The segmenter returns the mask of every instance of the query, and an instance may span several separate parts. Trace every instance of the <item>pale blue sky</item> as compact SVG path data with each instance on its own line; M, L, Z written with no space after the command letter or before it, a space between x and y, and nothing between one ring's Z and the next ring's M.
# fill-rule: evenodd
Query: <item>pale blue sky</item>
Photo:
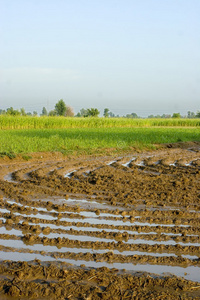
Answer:
M200 0L31 0L0 0L0 108L4 109L12 106L18 109L24 106L27 111L37 110L40 114L43 106L49 110L54 108L55 103L62 98L65 102L73 107L76 113L82 108L96 107L102 112L105 107L117 114L123 115L127 113L135 112L141 116L152 114L180 112L185 115L188 110L196 112L200 107Z

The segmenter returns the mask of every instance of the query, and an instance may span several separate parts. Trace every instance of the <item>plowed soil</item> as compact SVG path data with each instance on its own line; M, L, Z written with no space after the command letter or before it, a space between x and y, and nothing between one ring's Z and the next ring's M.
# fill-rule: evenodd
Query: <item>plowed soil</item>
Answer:
M0 161L0 299L6 300L13 299L116 299L200 299L200 143L181 143L177 144L164 145L158 150L147 152L134 152L114 157L65 157L58 153L33 153L27 162L21 156L11 160L5 156Z

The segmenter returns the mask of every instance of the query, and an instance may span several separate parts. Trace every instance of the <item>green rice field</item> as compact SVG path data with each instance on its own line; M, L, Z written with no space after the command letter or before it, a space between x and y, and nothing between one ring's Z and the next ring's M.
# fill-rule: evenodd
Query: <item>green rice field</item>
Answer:
M13 153L16 154L25 154L33 152L54 151L59 151L65 154L92 154L117 153L121 151L129 151L133 149L155 149L159 144L191 141L200 141L200 119L168 119L164 120L158 119L127 119L121 118L117 119L95 118L85 118L33 117L10 117L0 116L0 155Z
M78 118L54 117L50 117L14 116L0 115L0 128L5 130L10 129L46 129L69 128L99 128L122 127L158 127L175 127L200 127L200 119L183 119L179 118L177 119L173 118L167 119L139 119L117 118Z
M173 118L169 119L139 119L117 118L76 118L54 117L39 117L25 116L27 117L19 116L14 116L0 115L0 129L28 129L67 128L97 128L120 127L150 127L154 126L163 127L163 126L172 127L176 126L181 127L200 127L200 119L183 119L179 118L177 119Z

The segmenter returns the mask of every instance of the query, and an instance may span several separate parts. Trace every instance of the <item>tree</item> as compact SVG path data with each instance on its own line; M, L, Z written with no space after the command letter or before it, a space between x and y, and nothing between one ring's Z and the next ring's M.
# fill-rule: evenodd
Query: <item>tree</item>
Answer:
M63 99L61 99L56 103L55 108L56 114L60 116L65 116L66 114L67 108L65 102L64 103Z
M24 108L21 108L20 111L22 116L26 116L27 115Z
M200 118L200 111L197 111L196 116L196 118Z
M103 116L104 114L104 117L109 117L109 110L110 109L106 108L104 110Z
M8 108L6 114L16 116L20 115L20 112L18 110L14 110L13 107L9 107L11 108Z
M112 118L116 117L114 116L116 115L112 112L109 112L109 116Z
M80 112L77 113L76 117L86 117L87 115L87 109L82 108L80 111Z
M37 116L37 111L33 111L33 116Z
M173 113L172 118L181 118L181 117L180 113Z
M43 116L47 116L48 114L47 109L44 107L43 107L41 116L42 115Z
M66 106L67 110L66 108L66 112L65 116L68 117L73 117L74 116L74 112L72 107L70 106Z
M57 114L56 110L52 110L48 112L50 113L47 115L52 116L56 116Z
M187 118L195 118L196 117L194 112L188 111L187 114Z
M89 108L91 109L87 109L87 117L98 117L100 113L100 111L96 108Z
M80 117L98 117L98 116L100 113L98 109L97 108L93 108L87 109L82 108L78 114L75 116Z
M138 115L135 113L130 113L132 114L128 114L127 113L126 118L138 118Z
M164 114L160 117L163 118L171 118L171 115L169 114Z
M6 111L1 109L0 110L0 115L5 114L6 114Z

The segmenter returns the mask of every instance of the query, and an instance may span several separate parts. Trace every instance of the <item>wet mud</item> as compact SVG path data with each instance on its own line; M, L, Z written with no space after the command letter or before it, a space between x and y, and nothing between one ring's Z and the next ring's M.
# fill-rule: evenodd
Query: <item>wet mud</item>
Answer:
M1 158L0 164L0 299L107 299L200 299L200 143L180 143L178 144L164 145L161 149L148 152L135 152L113 157L65 157L58 153L34 153L29 161L25 161L19 157L15 159Z

